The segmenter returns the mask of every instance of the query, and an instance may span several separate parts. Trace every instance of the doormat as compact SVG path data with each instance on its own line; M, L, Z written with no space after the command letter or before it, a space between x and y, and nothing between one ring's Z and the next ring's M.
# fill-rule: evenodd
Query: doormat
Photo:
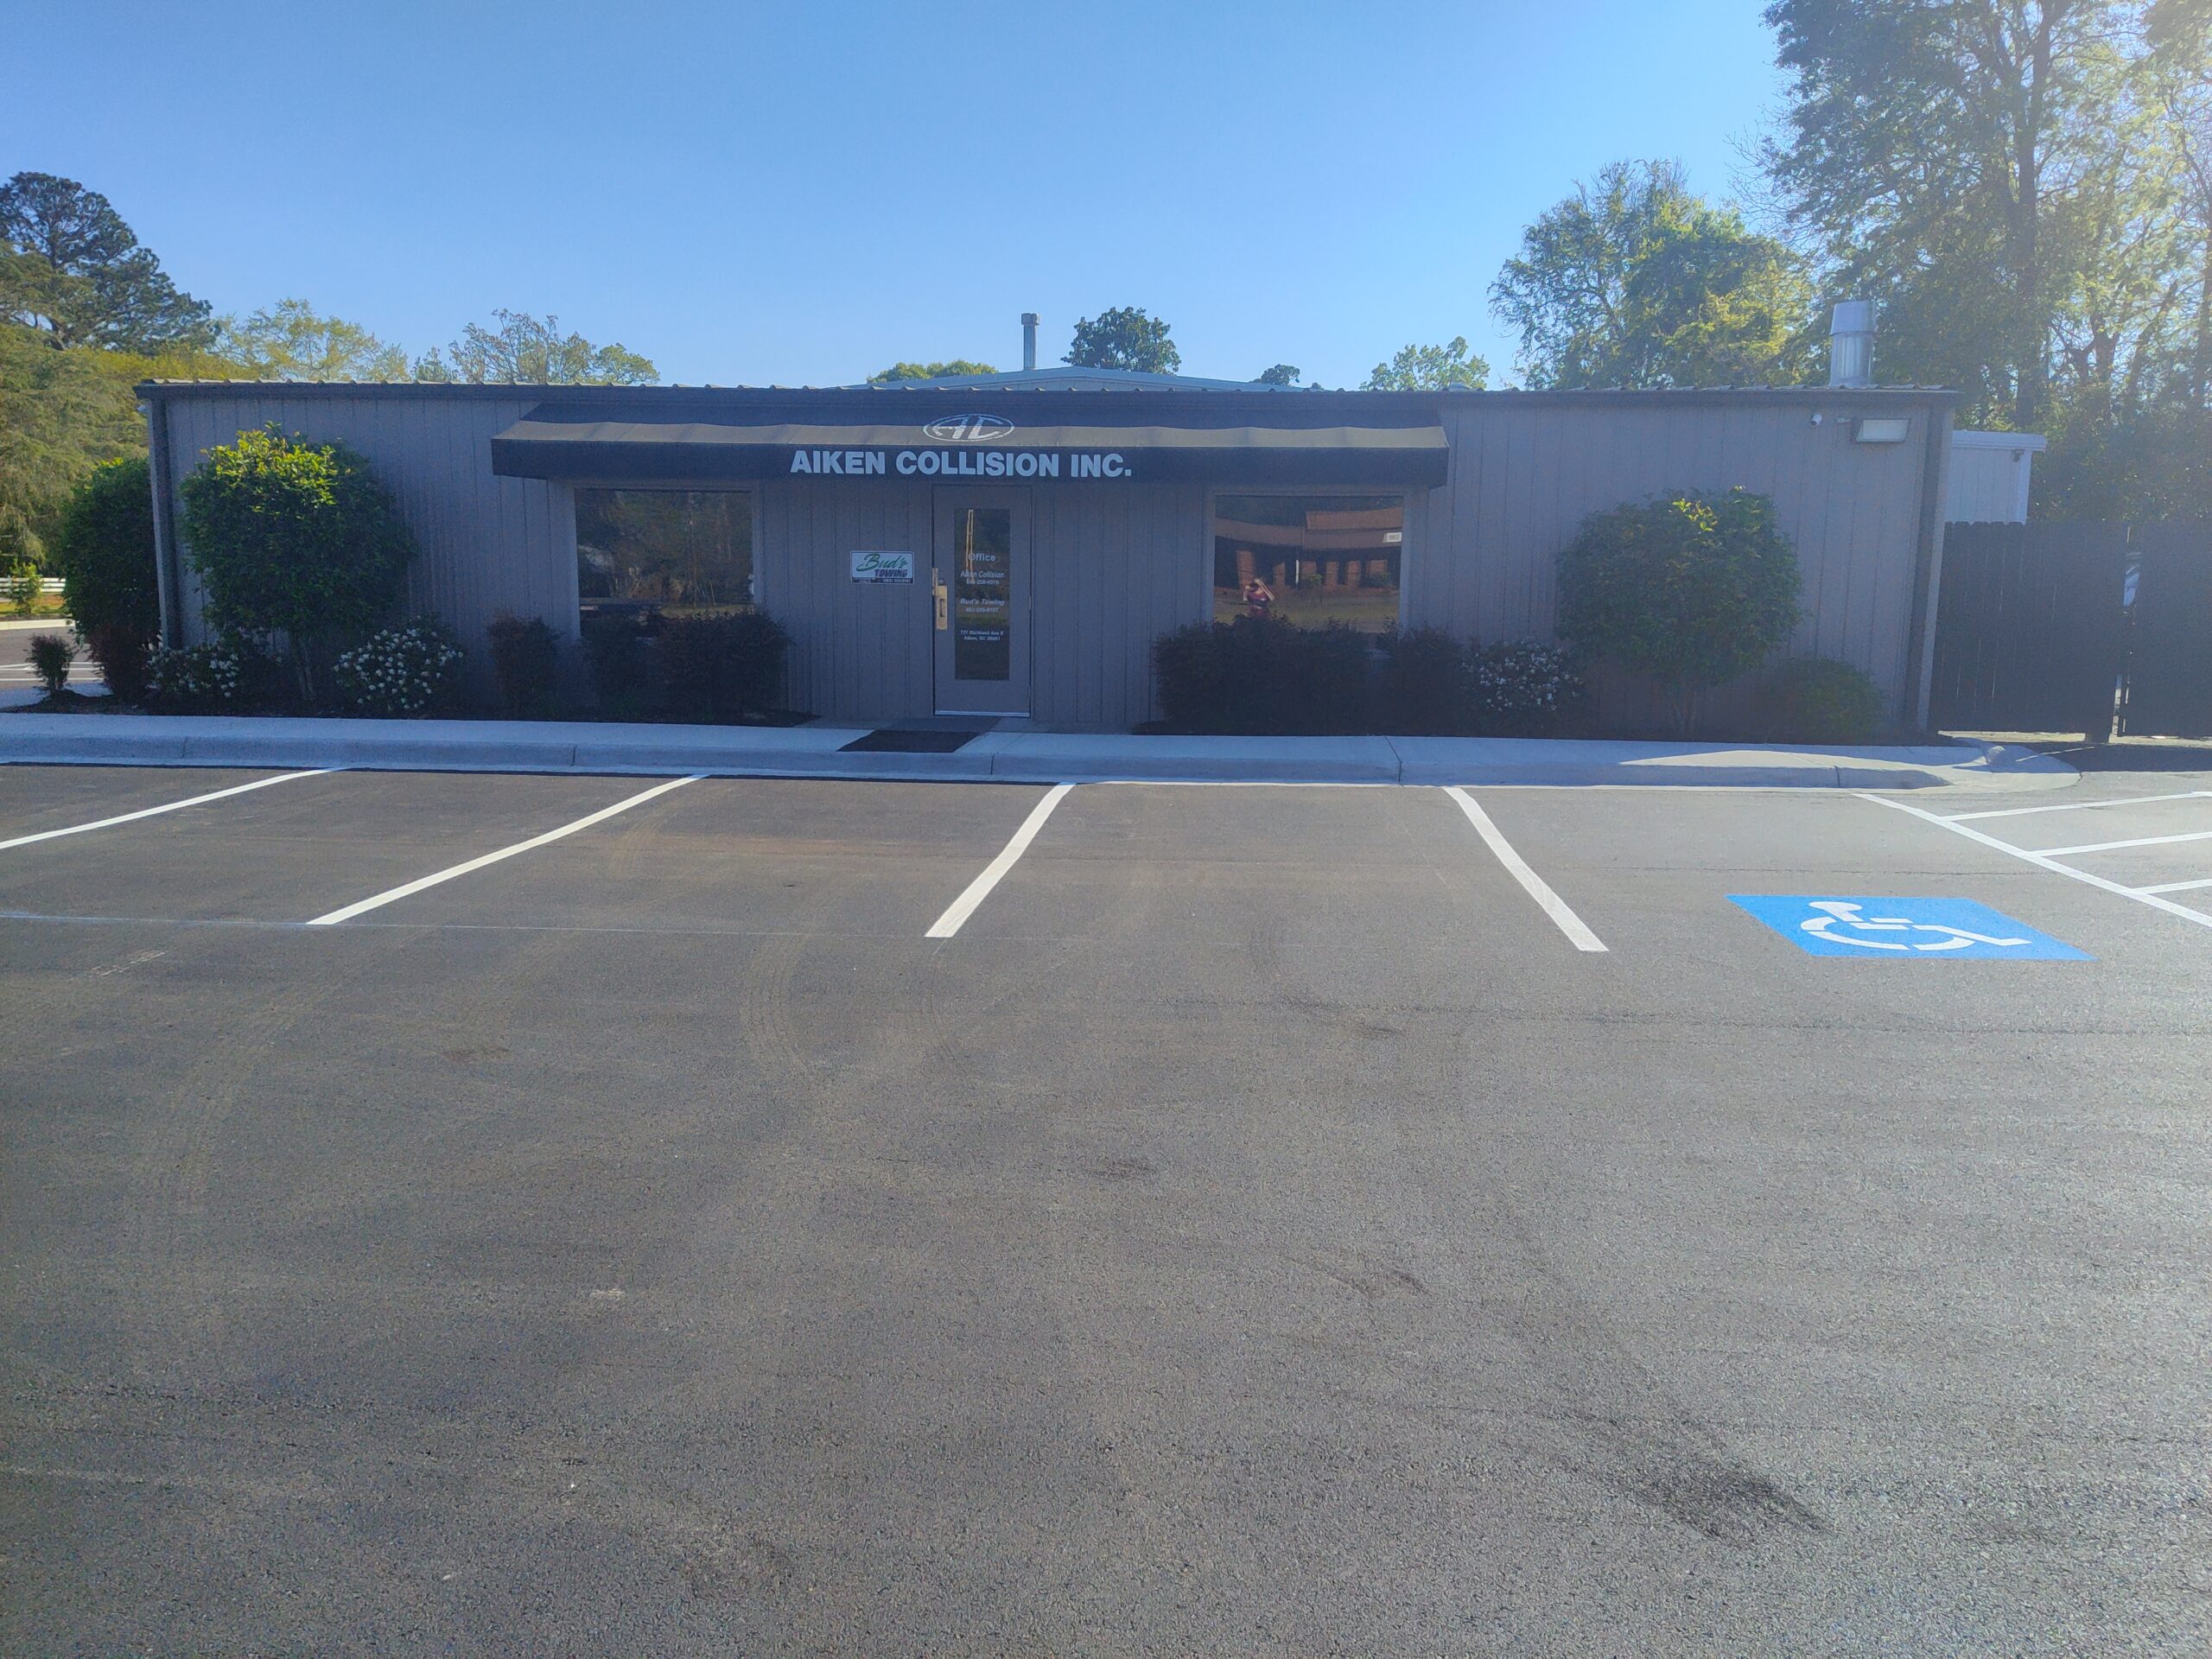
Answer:
M840 753L949 753L958 750L977 735L978 732L937 729L909 730L881 728L870 731L842 747Z

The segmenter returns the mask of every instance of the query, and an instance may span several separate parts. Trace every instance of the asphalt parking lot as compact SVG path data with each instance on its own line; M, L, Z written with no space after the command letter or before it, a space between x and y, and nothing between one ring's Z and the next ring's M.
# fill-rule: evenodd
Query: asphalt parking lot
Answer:
M0 1002L11 1028L0 1131L0 1650L14 1653L2202 1653L2211 1641L2212 773L2103 774L2042 794L1030 785L0 767Z

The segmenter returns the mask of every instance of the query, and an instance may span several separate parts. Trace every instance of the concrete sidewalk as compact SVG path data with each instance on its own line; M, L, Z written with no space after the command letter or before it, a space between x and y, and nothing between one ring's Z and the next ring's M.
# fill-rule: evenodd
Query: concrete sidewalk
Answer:
M1872 788L2057 788L2076 780L2070 766L2024 749L1988 744L1883 747L1834 747L1598 741L1378 737L1209 737L988 731L951 753L842 752L868 728L817 723L785 728L569 722L0 714L0 762L390 770L903 778L949 781L1148 781Z

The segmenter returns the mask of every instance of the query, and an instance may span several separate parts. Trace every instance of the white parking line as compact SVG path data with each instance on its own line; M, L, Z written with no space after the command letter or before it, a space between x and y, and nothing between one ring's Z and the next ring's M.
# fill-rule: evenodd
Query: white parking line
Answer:
M2141 847L2212 840L2212 830L2205 830L2038 849L2042 856L2055 858L2076 855L2125 849Z
M324 926L341 924L359 915L523 853L547 845L605 821L632 808L696 780L704 774L694 774L665 781L555 830L395 887L311 919L306 925Z
M1460 786L1447 786L1444 791L1457 802L1491 851L1580 951L1605 954L1608 948L1560 898L1516 853L1478 803Z
M929 929L925 938L951 938L1020 858L1059 803L1076 785L1064 781L1052 786L1016 830L1007 844Z
M16 837L0 842L1 850L119 825L251 791L290 780L332 773L339 768L325 768L285 773L96 821Z
M2212 791L2197 790L2137 798L2123 798L1941 815L1945 822L1951 823L2061 811L2093 810L2212 797Z
M2133 890L2139 893L2158 894L2174 892L2196 890L2212 887L2211 877L2141 887Z
M2048 854L2020 848L1929 810L1872 793L1859 791L1860 798L1906 813L2052 872L2145 905L2207 928L2212 928L2212 915L2187 907L2145 889L2132 887L2060 862Z

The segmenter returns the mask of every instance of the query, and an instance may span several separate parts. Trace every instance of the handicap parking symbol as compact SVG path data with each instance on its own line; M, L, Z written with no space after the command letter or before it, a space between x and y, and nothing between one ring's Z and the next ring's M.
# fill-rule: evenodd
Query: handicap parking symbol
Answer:
M1810 955L1891 961L1981 959L2091 960L2088 954L1969 899L1939 898L1735 894L1731 901Z

